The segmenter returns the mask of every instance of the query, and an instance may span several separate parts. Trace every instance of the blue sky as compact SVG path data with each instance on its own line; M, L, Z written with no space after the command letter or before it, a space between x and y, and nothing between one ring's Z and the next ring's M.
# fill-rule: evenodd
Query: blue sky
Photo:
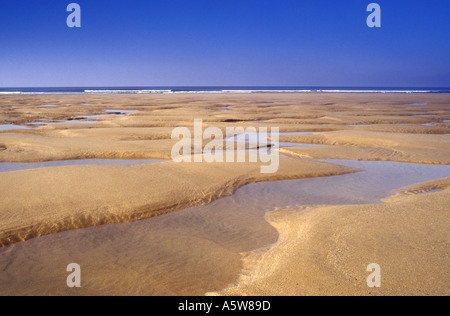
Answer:
M63 0L3 0L0 7L0 87L42 86L365 86L388 87L450 87L450 1L446 0L275 0ZM382 29L369 29L366 24L366 6L372 2L380 3L382 10ZM66 7L72 1L81 5L82 29L69 29L66 24Z

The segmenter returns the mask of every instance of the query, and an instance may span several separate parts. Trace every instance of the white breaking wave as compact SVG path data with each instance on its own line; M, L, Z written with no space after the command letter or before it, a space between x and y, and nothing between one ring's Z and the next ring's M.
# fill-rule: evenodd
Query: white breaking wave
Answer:
M76 93L60 92L31 92L13 91L0 91L0 95L36 95L55 94L74 94Z
M447 90L406 90L372 89L374 90L366 89L319 89L266 89L247 89L243 88L231 89L219 89L204 90L192 88L192 90L186 89L185 90L176 88L172 89L168 88L169 89L93 89L77 90L71 91L70 89L66 91L62 89L58 91L34 91L30 90L24 91L0 91L0 95L29 95L66 94L232 94L261 93L408 93L427 93L450 92Z
M259 90L255 89L243 90L116 90L110 89L112 90L84 90L85 93L90 94L216 94L235 93L239 94L252 93L431 93L435 91L429 90L351 90L341 89L337 90L321 89L314 90L310 89L304 90Z
M167 93L172 93L172 90L84 90L85 93L90 94L148 94Z
M333 93L431 93L434 91L428 90L317 90L313 92Z

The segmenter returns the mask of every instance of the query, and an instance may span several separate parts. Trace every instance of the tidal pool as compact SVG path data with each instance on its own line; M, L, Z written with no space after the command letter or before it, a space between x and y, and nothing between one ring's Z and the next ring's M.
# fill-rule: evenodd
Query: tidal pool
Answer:
M7 124L5 125L0 125L0 130L14 130L25 129L29 129L29 127L16 125L11 125Z

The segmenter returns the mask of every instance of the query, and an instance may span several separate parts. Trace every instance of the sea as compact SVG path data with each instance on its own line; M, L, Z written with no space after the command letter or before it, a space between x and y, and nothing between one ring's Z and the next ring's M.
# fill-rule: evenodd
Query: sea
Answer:
M21 87L5 88L0 88L0 95L27 95L50 94L165 94L188 93L450 93L450 88L400 88L360 87L239 87L233 86L211 87L182 87L178 86L176 87L33 87L19 88Z

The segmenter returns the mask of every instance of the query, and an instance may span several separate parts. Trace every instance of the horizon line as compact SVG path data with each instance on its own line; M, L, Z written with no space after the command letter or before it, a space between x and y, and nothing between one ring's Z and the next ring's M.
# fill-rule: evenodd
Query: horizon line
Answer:
M0 86L0 89L14 89L23 88L30 89L34 88L38 89L53 88L125 88L123 89L132 88L289 88L287 89L296 88L338 88L361 89L408 89L406 88L415 89L450 89L450 87L440 86L363 86L341 85L343 86L335 85L97 85L85 85L87 86L78 85L76 86Z

